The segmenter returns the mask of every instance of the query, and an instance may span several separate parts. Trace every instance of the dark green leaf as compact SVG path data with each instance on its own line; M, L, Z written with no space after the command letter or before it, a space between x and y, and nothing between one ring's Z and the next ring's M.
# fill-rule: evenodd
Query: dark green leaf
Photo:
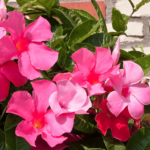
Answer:
M93 118L91 116L87 115L76 115L74 122L74 128L79 131L81 131L85 133L94 133L96 130L95 122Z
M22 120L23 119L18 116L12 114L8 114L5 122L5 131L6 131L18 125L18 122L19 124Z
M0 150L6 150L5 140L5 136L4 133L0 128Z
M117 31L118 32L124 31L123 32L127 29L127 28L125 20L124 20L122 15L119 10L118 10L115 8L113 8L112 11L112 23L113 29Z
M141 66L142 70L143 68L144 75L146 75L150 69L150 55L146 55L148 56L145 56L141 58L136 59L134 62Z
M108 33L112 36L116 36L125 35L127 34L124 32L110 32Z
M105 33L107 33L107 28L104 18L100 9L96 1L95 0L91 0L94 7L100 20L101 20L100 24L102 28L102 31Z
M133 0L129 0L130 3L133 9L135 8L133 7L135 7L133 2L131 1Z
M95 53L95 47L89 44L85 43L76 43L74 46L75 51L76 51L81 48L86 48L94 53Z
M96 31L96 30L100 24L100 21L93 20L90 20L86 21L79 25L74 28L70 34L68 44L68 46L72 47L75 43L80 43L87 38Z
M140 58L146 56L145 54L139 51L131 51L127 52L130 53L134 58L135 59Z
M135 58L131 55L131 54L126 51L121 49L120 51L121 55L121 57L125 58L127 60L131 60Z
M5 4L8 4L6 3L10 0L5 0Z
M59 6L60 5L59 0L55 0L55 6Z
M109 131L106 136L103 136L103 138L105 145L107 149L108 150L126 150L126 148L124 144L120 141L112 137L111 133Z
M116 42L117 40L118 39L113 37L107 33L98 33L93 35L92 35L85 40L84 39L83 43L87 43L92 45L94 46L103 47L107 47L105 48L113 46Z
M145 105L144 108L144 113L150 113L150 105Z
M16 9L10 6L6 6L7 8L7 12L14 11Z
M122 19L125 21L130 17L124 14L120 14L122 15Z
M136 9L138 10L141 6L146 5L144 4L150 2L150 0L142 0L141 2L136 5Z
M137 131L135 133L132 137L132 138L129 139L127 144L126 147L127 150L149 150L150 148L150 128L142 128Z

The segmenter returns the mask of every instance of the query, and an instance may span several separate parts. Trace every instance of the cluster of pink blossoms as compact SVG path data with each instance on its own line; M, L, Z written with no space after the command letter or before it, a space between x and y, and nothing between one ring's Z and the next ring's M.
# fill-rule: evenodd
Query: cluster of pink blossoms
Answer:
M89 50L84 47L73 53L71 57L75 63L75 67L73 73L60 73L55 76L52 81L42 79L31 82L33 89L32 97L27 91L18 91L13 94L8 104L7 113L13 113L25 119L19 123L16 129L16 135L24 138L31 146L36 147L35 142L39 134L47 142L50 147L54 147L58 144L62 143L68 138L63 134L72 132L72 130L74 123L75 114L88 114L88 110L93 107L90 98L92 96L100 97L97 108L102 110L97 114L95 119L98 125L98 127L102 132L105 135L108 129L111 129L113 137L122 141L128 140L131 136L129 131L128 122L130 118L136 121L141 119L144 112L144 105L150 104L150 89L147 85L139 83L141 82L143 76L143 72L140 66L131 61L123 61L123 69L119 69L121 64L117 64L120 56L119 47L120 41L118 40L112 54L111 53L110 49L95 47L95 55ZM6 19L6 15L4 15L4 19L2 19L0 25L3 31L7 31L10 35L1 34L0 45L0 79L1 85L0 101L4 101L8 95L9 91L10 81L17 87L25 84L28 79L31 80L42 77L40 70L49 70L57 61L59 53L47 47L43 42L51 39L53 35L51 31L51 27L48 21L44 18L40 17L35 21L25 27L25 20L23 14L18 11L13 11L8 13L8 19ZM18 62L12 61L18 59Z

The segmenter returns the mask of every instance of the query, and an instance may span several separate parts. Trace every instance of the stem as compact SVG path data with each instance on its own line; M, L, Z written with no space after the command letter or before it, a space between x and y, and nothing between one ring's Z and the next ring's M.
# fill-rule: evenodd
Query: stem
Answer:
M40 70L41 75L42 73L43 78L50 80L48 76L47 76L45 72Z
M31 12L33 13L24 13L24 15L30 15L35 14L46 13L44 12L33 12L35 13Z
M127 24L127 23L132 16L137 10L138 9L133 9L132 13L131 14L126 21L125 24Z

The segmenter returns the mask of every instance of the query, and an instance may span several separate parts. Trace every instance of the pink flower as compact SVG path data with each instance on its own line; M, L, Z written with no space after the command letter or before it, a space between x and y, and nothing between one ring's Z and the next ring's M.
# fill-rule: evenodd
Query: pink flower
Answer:
M4 0L0 0L0 19L1 23L2 21L7 19L7 9L5 5L5 1Z
M56 91L50 96L49 101L50 106L54 113L57 115L64 114L62 113L75 112L77 114L85 114L88 109L92 106L91 102L84 88L80 87L77 83L74 83L74 84L68 80L60 80L62 81L57 81L57 91Z
M0 102L4 101L8 95L10 86L10 81L17 87L24 85L27 81L27 78L24 77L20 74L17 63L16 63L12 61L8 61L6 62L1 65L0 66L0 84L1 82L0 91L1 91L0 94Z
M26 27L25 26L25 21L24 17L22 13L18 11L14 11L7 13L9 14L9 18L1 23L1 26L5 28L11 35L12 36L4 36L0 41L0 54L1 52L0 59L0 63L2 63L5 61L12 59L19 59L18 61L19 69L22 75L26 76L27 78L31 80L42 76L39 70L47 70L53 66L57 60L58 58L58 52L56 52L47 47L42 41L46 41L51 39L53 35L50 29L50 25L48 21L44 18L40 17L35 21L30 24Z
M97 114L95 119L98 125L98 127L105 136L106 134L108 129L110 128L112 133L112 136L117 139L123 141L127 141L131 136L129 131L128 122L129 118L127 117L122 113L118 116L117 117L112 114L107 107L106 102L107 104L107 100L105 99L100 105L99 107L103 110L101 112Z
M100 48L102 47L96 47L95 55L90 51L85 48L82 48L75 52L72 56L72 58L76 64L74 69L73 74L78 73L79 73L78 79L76 76L76 80L79 84L82 79L85 83L84 87L88 88L89 96L94 95L105 93L105 91L103 88L103 81L107 79L112 72L113 74L117 72L119 68L119 66L116 66L112 68L113 64L113 60L111 56L111 52L110 49ZM77 80L79 79L80 81Z
M123 63L123 67L124 69L120 71L120 73L116 75L112 75L110 78L111 82L112 85L115 90L109 94L107 98L108 102L107 105L109 109L116 117L127 107L130 114L134 119L140 119L142 116L144 112L144 105L150 104L150 89L147 85L139 83L142 80L143 74L142 68L138 65L131 61L124 61Z
M50 95L55 91L56 91L56 86L53 82L46 80L40 80L31 83L33 87L34 91L33 94L33 98L28 92L24 91L18 91L13 94L8 104L7 113L12 113L18 115L24 119L26 120L21 121L18 125L15 132L17 136L20 136L26 139L26 140L31 146L35 146L35 141L38 135L42 134L42 138L48 143L50 147L53 147L61 143L65 140L67 139L61 135L65 133L71 132L73 126L74 120L74 113L65 113L56 117L52 110L46 110L49 106L48 101Z

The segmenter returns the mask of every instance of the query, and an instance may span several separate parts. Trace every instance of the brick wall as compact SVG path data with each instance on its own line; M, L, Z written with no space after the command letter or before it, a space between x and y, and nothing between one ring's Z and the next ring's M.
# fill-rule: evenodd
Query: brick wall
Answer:
M150 36L149 32L150 16L150 3L148 3L137 11L129 21L128 26L126 33L128 36L129 37L123 36L125 35L120 36L121 42L121 48L128 51L132 49L131 46L135 47L136 49L141 51L142 50L135 45L139 44L143 45L144 49L144 51L146 54L150 54ZM111 11L113 7L115 7L123 13L127 15L130 15L132 11L132 8L128 0L96 0L103 14L106 19L108 30L109 32L113 31L113 29L111 23ZM90 0L60 0L60 5L66 7L76 9L82 9L87 11L93 15L94 17L98 18L96 13L92 5ZM9 4L12 5L16 5L15 0L9 0ZM141 1L142 0L132 0L135 5Z

